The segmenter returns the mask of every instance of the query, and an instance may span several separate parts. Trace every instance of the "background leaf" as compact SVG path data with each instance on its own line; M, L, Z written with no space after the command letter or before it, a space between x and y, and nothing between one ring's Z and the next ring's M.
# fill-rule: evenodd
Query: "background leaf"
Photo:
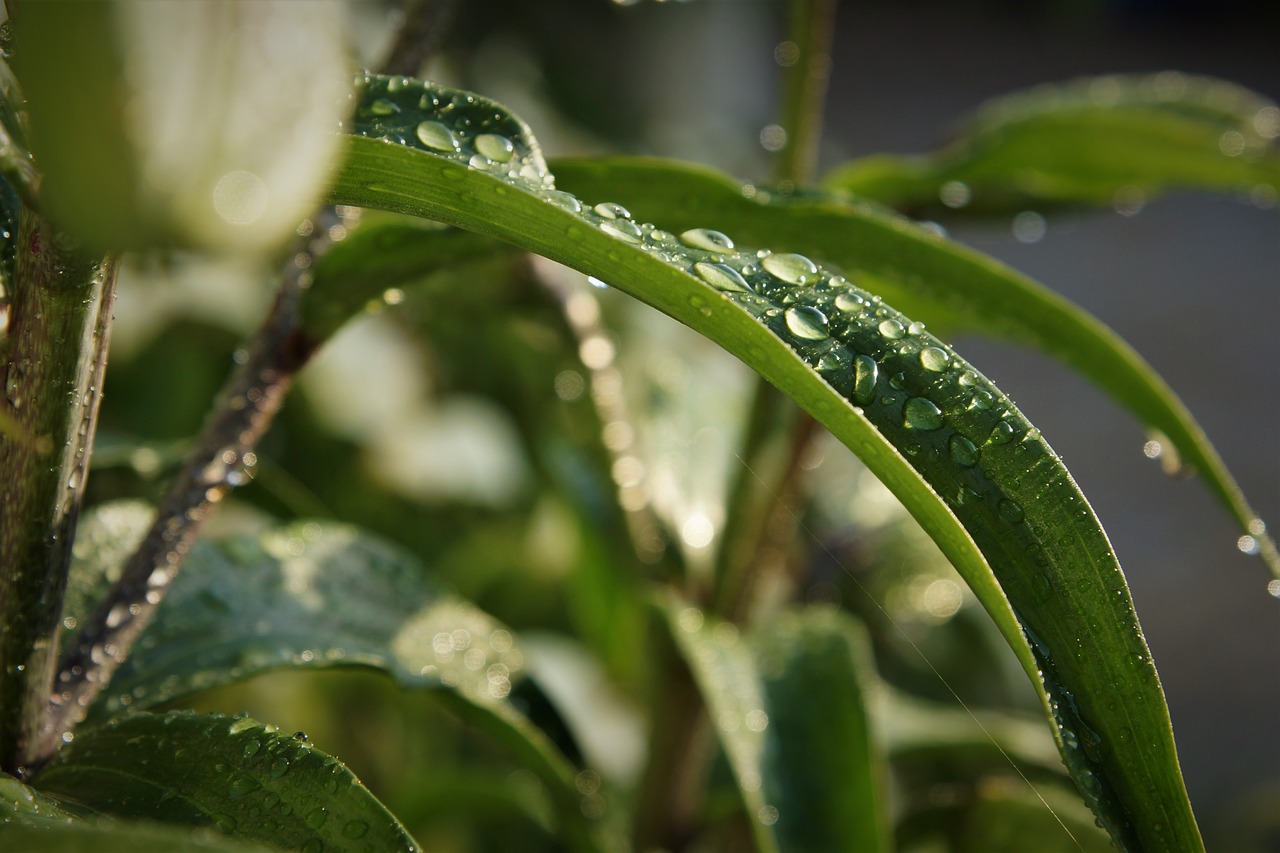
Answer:
M1263 97L1226 81L1171 72L1147 76L1112 75L1043 86L995 99L966 121L950 144L931 155L916 157L875 156L845 164L824 177L823 184L905 210L925 213L954 207L977 213L1003 213L1068 204L1139 206L1150 196L1169 189L1186 188L1261 194L1257 199L1274 198L1280 186L1280 152L1274 142L1280 135L1280 107Z
M418 848L400 824L342 763L300 740L250 719L182 713L132 715L78 732L75 742L39 774L38 788L107 815L195 826L211 826L228 835L290 849L362 852L414 851Z
M28 828L0 830L0 836L8 850L18 853L29 851L44 853L82 853L88 849L99 853L271 853L279 848L241 842L205 829L190 830L143 824L105 822L101 825L92 827L70 826L38 829Z
M737 628L676 601L664 605L670 630L698 684L714 728L732 768L759 848L764 851L889 850L887 773L867 708L870 695L863 678L872 669L864 638L854 622L835 610L797 611L764 621L740 638Z

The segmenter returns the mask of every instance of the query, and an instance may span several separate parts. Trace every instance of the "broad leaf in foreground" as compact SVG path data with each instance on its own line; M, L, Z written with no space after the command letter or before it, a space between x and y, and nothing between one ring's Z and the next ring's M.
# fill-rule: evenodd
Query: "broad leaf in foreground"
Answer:
M1267 99L1227 81L1172 72L1146 76L1111 75L1042 86L998 98L983 107L962 126L951 143L935 153L915 157L882 155L856 160L834 170L823 181L828 187L854 193L900 208L915 211L960 208L988 214L1067 204L1140 207L1147 197L1170 188L1190 188L1240 193L1263 205L1274 205L1280 186L1280 107Z
M61 826L57 828L0 830L0 839L9 853L84 853L91 850L95 853L274 853L280 849L232 839L208 829L189 829L141 823L105 822L97 826Z
M1254 543L1274 575L1280 578L1280 554L1211 443L1182 402L1137 352L1096 318L1020 273L991 258L918 227L898 216L830 194L780 195L743 184L706 167L650 159L613 157L556 161L557 184L575 192L617 199L637 216L680 231L709 220L744 242L763 243L835 263L853 280L915 318L949 334L972 333L1040 349L1085 376L1168 441L1185 469L1198 472Z
M699 687L715 730L734 773L760 851L889 851L887 769L870 726L869 697L859 675L871 670L868 646L850 618L831 609L795 612L764 622L746 636L739 636L737 628L675 601L663 605L672 635Z
M146 709L282 667L367 667L385 671L406 688L433 690L455 714L486 732L546 782L557 806L564 834L580 849L592 849L574 782L577 771L543 734L504 700L521 673L524 658L511 633L491 617L441 588L411 556L372 536L345 525L299 522L255 536L242 535L197 542L154 619L91 712L91 723L130 710ZM140 502L121 502L96 508L82 519L65 606L70 619L84 618L150 525L152 510Z
M39 775L38 789L114 817L210 827L234 837L294 850L347 851L351 853L415 853L418 847L402 826L341 762L304 742L246 717L233 718L182 713L132 715L77 732L76 741Z
M332 202L411 213L496 237L578 269L630 293L719 343L797 401L857 454L903 502L970 584L1018 656L1053 718L1062 755L1090 806L1124 849L1201 849L1202 845L1179 772L1167 707L1120 568L1096 518L1057 456L1003 394L941 341L868 292L801 255L740 250L710 222L677 236L633 219L622 205L603 201L591 206L557 189L524 125L491 101L398 78L366 79L345 164L334 181Z
M78 823L79 819L76 814L63 808L61 804L6 774L0 774L0 832L12 827L27 827L45 829L55 826L64 826Z

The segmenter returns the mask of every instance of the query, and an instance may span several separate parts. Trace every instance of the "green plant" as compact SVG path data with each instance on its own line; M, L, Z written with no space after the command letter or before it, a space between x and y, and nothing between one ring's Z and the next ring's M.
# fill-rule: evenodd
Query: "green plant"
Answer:
M9 311L0 464L4 484L0 735L7 845L36 848L410 850L419 824L425 849L463 844L437 825L446 810L474 825L497 813L503 825L473 843L540 849L1023 849L1032 833L1048 849L1107 849L1087 810L1123 850L1202 850L1176 758L1167 707L1122 574L1100 525L1059 459L1011 401L933 332L975 332L1024 344L1064 360L1156 430L1240 522L1242 542L1280 576L1275 547L1187 411L1137 354L1094 319L1015 272L879 204L922 215L941 205L992 214L1147 197L1174 186L1250 192L1263 203L1280 187L1280 108L1231 84L1180 75L1093 80L1012 97L984 111L953 146L927 158L856 160L816 180L814 166L833 2L794 1L777 171L770 181L747 185L699 165L617 156L546 160L527 125L487 97L412 79L434 6L414 7L382 75L361 74L348 104L280 118L282 140L343 111L340 152L327 132L297 186L271 180L293 149L217 131L245 118L214 89L168 124L120 110L136 77L149 43L101 38L115 26L182 41L163 14L111 6L18 6L15 62L27 99L6 73L3 146ZM525 466L505 508L435 508L372 485L342 435L308 411L283 411L288 440L265 435L296 373L354 317L392 307L432 347L436 383L496 400L516 426ZM120 251L172 258L175 249L261 251L286 272L198 438L185 447L129 440L126 411L96 461L118 476L81 520ZM382 670L407 694L429 693L435 710L405 705L403 780L379 789L388 809L329 754L250 718L167 710L199 693L280 669L349 667ZM530 256L553 259L677 318L764 376L740 426L716 411L710 421L740 443L725 500L676 492L680 511L638 485L674 437L699 450L658 364L627 365L626 341L652 335L607 293L600 297ZM866 568L809 532L845 515L830 491L874 492L867 470L894 493L946 560L901 519L879 530ZM607 704L591 700L590 678L555 687L585 666L645 711L643 770L602 774ZM358 723L328 737L374 753L395 752L360 684L295 688L292 715L313 695ZM257 474L255 504L196 538L211 510ZM857 457L807 475L822 426ZM295 79L333 74L334 59L307 43ZM1007 677L1028 675L1057 751ZM165 131L184 155L210 136L218 142L166 171ZM228 44L252 56L252 26L229 18ZM992 621L978 619L944 564L954 567ZM310 454L334 470L295 477L290 466ZM843 585L847 607L801 603ZM325 199L291 244L293 213ZM914 595L941 626L893 604ZM160 469L173 479L161 497L146 479ZM905 803L890 821L890 773Z

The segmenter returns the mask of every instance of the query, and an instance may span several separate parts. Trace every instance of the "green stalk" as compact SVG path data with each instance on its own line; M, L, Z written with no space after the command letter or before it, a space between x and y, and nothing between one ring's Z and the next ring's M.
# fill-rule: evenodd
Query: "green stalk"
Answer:
M76 522L83 494L97 417L113 300L116 266L111 258L98 264L67 247L50 227L29 211L23 211L11 297L8 336L3 343L4 396L0 397L0 414L17 429L0 435L0 626L0 764L7 773L22 774L25 754L47 723L48 706L58 654L57 638Z

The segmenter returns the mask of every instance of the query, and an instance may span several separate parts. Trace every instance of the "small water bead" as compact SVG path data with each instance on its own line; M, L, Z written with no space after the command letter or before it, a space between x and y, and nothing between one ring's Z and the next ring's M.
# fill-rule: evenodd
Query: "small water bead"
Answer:
M934 372L944 372L950 364L950 357L945 351L937 347L926 347L920 351L919 359L923 367L928 370Z
M1024 520L1024 512L1021 506L1012 500L1006 498L1000 500L997 506L997 512L1001 519L1010 523L1018 523Z
M794 337L805 340L823 340L829 337L828 319L822 312L815 308L808 306L794 306L786 310L785 321L788 329Z
M621 205L610 202L603 202L595 205L592 209L598 215L609 220L628 220L632 217L630 211Z
M390 100L384 99L377 99L367 106L366 112L371 115L378 116L385 116L392 115L399 112L400 108Z
M785 282L796 285L810 284L818 273L818 267L808 258L802 255L789 253L769 254L761 259L761 264L766 271Z
M475 136L474 145L478 152L492 161L499 163L507 163L512 159L514 152L514 145L512 141L503 135L492 133L483 133Z
M908 398L903 411L903 424L906 428L926 431L935 430L941 428L943 424L943 418L941 410L929 399L918 397Z
M950 437L948 444L949 455L955 463L964 467L974 467L979 460L979 452L976 446L964 436L957 434Z
M452 130L442 123L437 121L423 121L417 126L416 133L419 140L427 147L436 150L448 152L457 152L460 148L459 143Z
M905 334L905 329L901 323L893 319L885 319L879 324L878 329L881 336L890 340L897 340L902 338Z
M685 231L680 236L680 240L687 246L713 252L729 251L734 249L735 244L729 237L721 232L708 229L697 228Z
M980 389L974 389L967 407L972 410L985 411L990 409L994 402L994 396L987 391Z
M640 228L633 222L627 219L620 219L616 220L607 220L601 224L601 230L610 235L629 242L636 243L640 242L642 235Z
M694 265L694 272L705 282L720 291L748 293L754 292L744 277L731 267L720 263L700 262Z
M908 327L908 333L912 335L920 335L925 331L926 327L925 323L918 321L913 321Z

